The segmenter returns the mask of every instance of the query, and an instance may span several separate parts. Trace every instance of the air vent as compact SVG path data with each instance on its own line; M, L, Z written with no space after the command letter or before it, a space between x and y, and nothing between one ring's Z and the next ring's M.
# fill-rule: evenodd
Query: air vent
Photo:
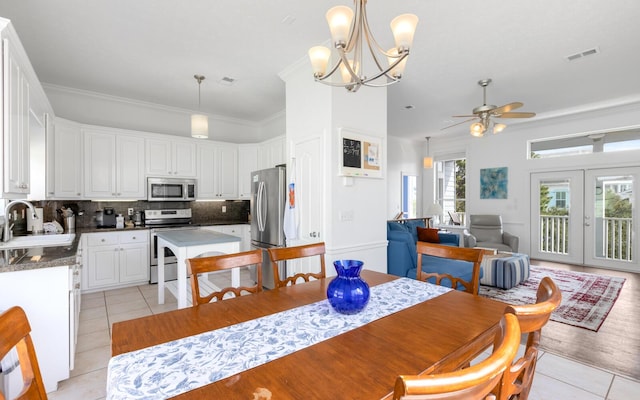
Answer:
M573 61L589 56L594 55L599 53L599 47L595 47L590 49L577 53L566 56L567 61Z
M219 83L225 85L230 86L234 84L235 83L235 79L230 77L226 77L226 76L221 79L220 79Z

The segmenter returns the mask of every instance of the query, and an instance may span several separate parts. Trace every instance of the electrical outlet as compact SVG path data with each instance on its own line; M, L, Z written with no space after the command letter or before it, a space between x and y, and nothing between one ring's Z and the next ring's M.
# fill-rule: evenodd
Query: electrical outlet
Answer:
M222 206L222 213L226 213L227 209L226 206Z
M128 208L127 211L128 216L132 216L134 212L134 209L132 208Z

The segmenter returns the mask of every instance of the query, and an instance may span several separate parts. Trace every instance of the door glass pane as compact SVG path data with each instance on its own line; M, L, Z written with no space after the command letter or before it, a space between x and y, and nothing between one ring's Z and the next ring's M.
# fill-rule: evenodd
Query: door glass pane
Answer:
M632 250L633 180L632 175L618 175L616 176L598 176L594 181L595 186L594 211L595 224L594 235L594 256L598 258L621 261L633 261L631 248Z
M562 179L560 180L541 180L539 188L540 202L540 234L539 251L544 253L565 254L569 254L569 242L570 190L570 179Z

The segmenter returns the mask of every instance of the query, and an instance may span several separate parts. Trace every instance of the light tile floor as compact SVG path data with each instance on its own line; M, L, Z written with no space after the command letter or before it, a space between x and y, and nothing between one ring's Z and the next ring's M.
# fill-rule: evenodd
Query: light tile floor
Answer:
M70 379L61 382L57 391L48 394L50 399L72 399L91 400L104 398L107 372L107 365L110 358L110 329L112 323L168 311L176 308L176 300L168 291L165 295L166 304L162 305L157 304L157 285L142 285L132 287L82 295L79 332L75 364ZM553 354L542 352L538 362L530 399L535 400L561 399L598 400L618 400L635 398L640 392L640 382L611 373L594 366L585 365ZM223 287L228 285L226 278L210 277L214 284ZM248 275L243 274L242 280L248 279Z

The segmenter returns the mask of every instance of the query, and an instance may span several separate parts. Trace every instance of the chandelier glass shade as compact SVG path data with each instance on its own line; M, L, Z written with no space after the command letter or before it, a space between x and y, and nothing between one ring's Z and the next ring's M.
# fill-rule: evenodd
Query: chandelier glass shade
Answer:
M193 138L208 139L208 118L206 115L198 114L191 114L191 135ZM200 93L201 82L206 78L201 75L194 75L194 77L198 83L198 109L200 109L201 99L201 91Z
M393 19L390 24L396 46L386 51L382 49L371 33L365 7L368 0L354 0L355 11L346 6L336 6L327 11L326 18L330 29L333 45L339 57L334 65L328 68L332 50L323 46L312 47L308 52L312 67L315 80L329 85L344 87L351 92L355 92L362 86L382 87L398 82L401 78L404 71L418 21L418 16L411 14L403 14ZM372 76L365 76L363 57L366 53L370 54L370 60L376 67ZM339 70L341 81L328 79Z

